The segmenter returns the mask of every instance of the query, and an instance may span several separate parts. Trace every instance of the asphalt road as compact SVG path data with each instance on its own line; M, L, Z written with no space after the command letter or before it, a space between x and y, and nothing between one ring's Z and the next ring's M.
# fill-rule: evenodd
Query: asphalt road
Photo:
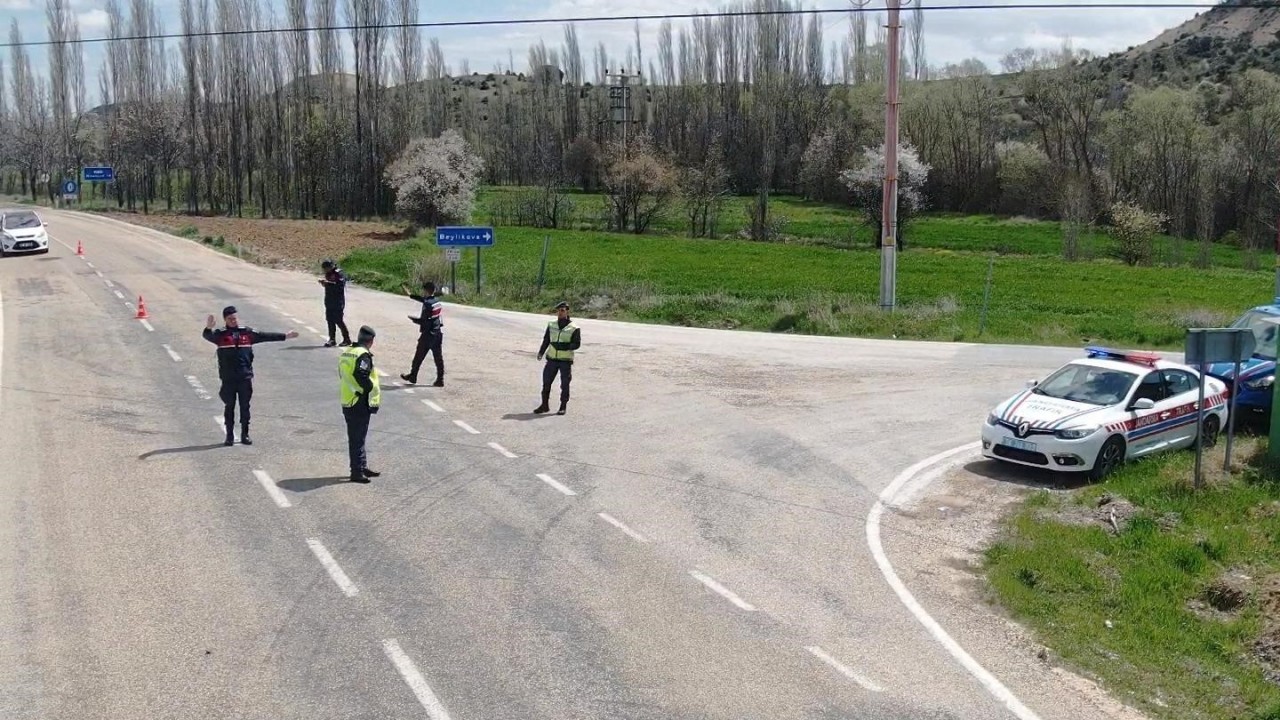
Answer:
M534 416L541 366L534 358L547 317L447 306L445 313L446 387L395 387L413 352L415 302L358 288L348 290L347 324L376 327L375 359L384 376L383 410L373 419L369 464L385 474L368 485L346 483L346 446L337 388L337 350L324 348L321 290L314 277L248 266L193 243L94 217L49 211L52 253L0 260L3 357L0 373L0 678L0 718L383 718L484 719L853 718L973 720L1014 717L901 606L868 551L865 522L878 493L901 471L923 457L972 441L988 407L1075 352L1059 350L781 336L585 321L568 416ZM257 350L252 447L222 447L214 348L200 337L205 317L237 304L242 324L265 330L299 329L301 338ZM1042 718L1073 717L1069 700L1035 708ZM133 318L139 295L145 300L148 322Z

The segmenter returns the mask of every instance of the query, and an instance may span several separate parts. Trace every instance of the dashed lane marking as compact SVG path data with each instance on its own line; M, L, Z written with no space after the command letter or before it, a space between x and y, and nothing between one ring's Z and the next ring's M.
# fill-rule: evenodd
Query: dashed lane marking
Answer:
M512 453L504 447L495 442L489 442L488 446L492 448L504 456L510 459L514 459L518 457L516 454Z
M540 480L564 494L570 496L574 496L578 494L568 487L562 484L547 474L540 473L536 475Z
M114 293L117 297L119 299L124 300L125 296L119 290L115 290Z
M451 720L447 710L432 690L413 662L404 652L395 639L388 639L383 641L384 651L424 708L431 720Z
M422 402L429 407L435 411L441 413L446 412L444 408L438 404L430 400L424 399L423 398Z
M107 279L104 278L104 282L109 289L113 289L114 288L114 284L111 280Z
M161 346L163 347L174 362L181 362L182 359L180 355L173 350L169 345L165 344Z
M746 611L755 611L756 608L728 589L710 577L696 570L691 570L689 574L706 586L732 603L736 606Z
M290 501L276 485L272 479L265 471L255 469L253 473L268 494L276 503L280 508L287 508L291 507Z
M139 319L140 323L150 332L155 332L154 328L147 319Z
M317 335L321 335L320 331L315 328L311 326L304 326L306 330L307 330L312 333Z
M207 392L199 380L195 376L187 375L186 379L201 399L206 400L210 399L211 395Z
M815 646L808 646L807 650L825 663L833 668L838 672L864 688L872 692L883 692L883 688L873 682L855 671L849 668L825 652L821 647Z
M465 422L461 420L454 420L454 424L458 426L466 431L471 434L481 434L480 432L469 425Z
M330 553L318 539L311 538L306 541L323 567L346 596L352 597L358 594L358 589L342 569Z
M606 513L602 512L597 514L598 516L630 537L640 542L645 543L650 542L647 538Z

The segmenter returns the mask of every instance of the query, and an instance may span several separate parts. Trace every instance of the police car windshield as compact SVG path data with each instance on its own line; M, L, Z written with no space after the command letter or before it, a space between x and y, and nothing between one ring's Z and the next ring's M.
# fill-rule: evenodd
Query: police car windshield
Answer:
M1077 402L1102 406L1118 404L1127 397L1132 386L1139 376L1137 374L1084 364L1069 364L1048 377L1034 389L1037 394Z
M1275 322L1280 320L1280 316L1255 310L1247 312L1231 326L1235 328L1251 328L1256 340L1255 357L1271 360L1277 359L1277 326Z
M24 212L22 213L12 213L4 216L4 229L15 229L37 227L41 226L41 222L34 212Z

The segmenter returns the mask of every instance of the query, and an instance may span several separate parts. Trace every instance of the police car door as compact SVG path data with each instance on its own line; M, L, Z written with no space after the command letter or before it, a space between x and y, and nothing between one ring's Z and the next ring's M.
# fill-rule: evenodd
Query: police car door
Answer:
M1168 428L1165 433L1166 437L1166 445L1185 446L1194 443L1196 435L1197 404L1199 399L1198 378L1184 371L1173 369L1161 370L1165 381L1168 397L1164 404L1165 408L1157 407L1161 421Z
M1128 457L1135 457L1149 454L1158 450L1168 442L1167 422L1171 409L1166 383L1162 371L1156 370L1149 373L1141 379L1129 404L1131 416L1127 438L1129 448ZM1138 400L1144 398L1152 400L1155 404L1153 408L1145 410L1134 409L1133 405Z

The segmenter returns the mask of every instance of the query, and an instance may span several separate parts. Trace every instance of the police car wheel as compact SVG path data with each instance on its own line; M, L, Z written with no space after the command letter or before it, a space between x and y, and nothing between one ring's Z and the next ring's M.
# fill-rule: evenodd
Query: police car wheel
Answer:
M1103 479L1111 474L1124 462L1125 450L1124 440L1118 437L1110 437L1100 450L1090 473L1090 478L1095 481Z
M1210 448L1216 446L1220 431L1220 419L1215 415L1209 415L1204 422L1201 431L1201 439L1202 447Z

